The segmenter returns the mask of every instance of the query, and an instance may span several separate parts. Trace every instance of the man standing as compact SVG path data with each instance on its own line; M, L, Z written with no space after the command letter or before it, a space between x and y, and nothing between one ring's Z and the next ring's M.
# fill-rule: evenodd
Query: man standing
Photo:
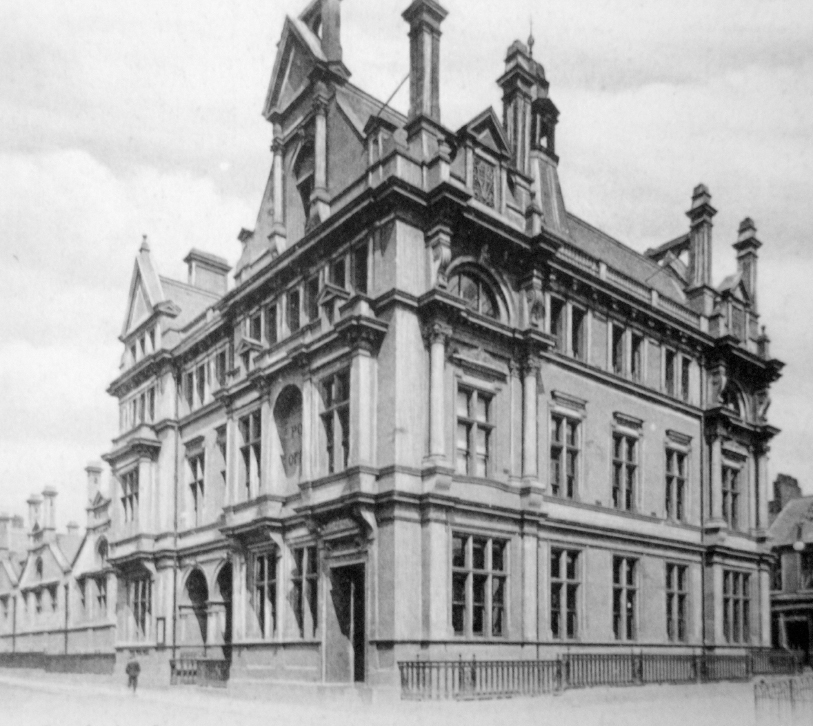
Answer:
M132 688L133 692L134 696L137 688L138 678L140 671L140 665L136 659L134 654L131 654L131 657L126 666L126 673L128 677L128 688Z

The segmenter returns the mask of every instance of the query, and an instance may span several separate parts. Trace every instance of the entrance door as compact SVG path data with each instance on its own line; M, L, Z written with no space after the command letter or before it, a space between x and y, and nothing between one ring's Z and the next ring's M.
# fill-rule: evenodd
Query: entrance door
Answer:
M365 622L365 570L363 564L332 568L330 582L331 596L328 603L328 609L326 639L326 677L329 682L365 682L365 649L366 645Z
M803 651L806 662L809 657L810 639L808 624L807 620L795 619L786 621L786 627L787 645L789 649L796 651Z

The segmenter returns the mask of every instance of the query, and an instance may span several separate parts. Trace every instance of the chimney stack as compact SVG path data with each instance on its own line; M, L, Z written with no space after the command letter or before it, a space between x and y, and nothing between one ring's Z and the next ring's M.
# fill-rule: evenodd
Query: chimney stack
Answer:
M414 0L402 15L410 27L410 107L409 116L410 120L423 115L438 123L440 122L439 83L440 25L448 13L436 0Z
M342 63L342 50L340 32L340 0L322 0L321 11L321 43L323 52L326 58L329 63Z
M689 288L706 287L711 286L712 218L717 213L710 203L711 198L708 188L703 184L698 184L693 192L691 209L686 213L690 220L690 233Z
M751 299L751 311L757 313L757 250L763 245L757 238L754 222L749 218L745 218L740 224L738 234L738 240L733 246L737 253L738 269L741 275L743 283Z
M29 531L33 531L35 527L41 527L41 510L42 500L36 495L32 494L27 501L28 507L28 521Z
M3 511L0 515L0 553L7 552L11 549L11 537L12 517L7 513Z
M43 511L41 528L47 530L55 530L55 499L57 495L57 491L51 487L47 487L42 491L43 501Z
M68 535L77 535L79 532L79 524L74 521L70 521L66 526L66 528Z
M85 469L87 476L87 496L89 502L93 502L100 491L102 467L97 462L92 462L87 465Z
M203 290L223 296L227 291L227 275L231 268L224 258L195 249L192 249L184 259L188 267L188 284Z

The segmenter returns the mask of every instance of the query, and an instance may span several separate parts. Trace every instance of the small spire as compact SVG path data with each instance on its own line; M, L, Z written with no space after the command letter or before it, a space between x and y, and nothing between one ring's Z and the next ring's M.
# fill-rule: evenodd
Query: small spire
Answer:
M142 243L140 249L141 252L148 252L150 251L150 247L148 242L148 238L146 234L142 234Z
M532 59L533 56L533 49L535 42L533 34L533 19L531 15L530 20L530 33L527 42L529 50L529 54Z

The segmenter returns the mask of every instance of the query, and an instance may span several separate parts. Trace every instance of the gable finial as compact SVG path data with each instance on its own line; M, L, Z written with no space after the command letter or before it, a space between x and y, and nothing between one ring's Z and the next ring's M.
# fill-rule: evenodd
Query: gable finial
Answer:
M149 252L150 248L148 240L148 236L144 233L142 236L142 243L140 249L141 252Z
M530 32L527 43L529 50L529 54L532 59L533 56L533 49L535 41L533 34L533 19L531 15L530 19Z

